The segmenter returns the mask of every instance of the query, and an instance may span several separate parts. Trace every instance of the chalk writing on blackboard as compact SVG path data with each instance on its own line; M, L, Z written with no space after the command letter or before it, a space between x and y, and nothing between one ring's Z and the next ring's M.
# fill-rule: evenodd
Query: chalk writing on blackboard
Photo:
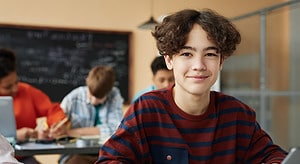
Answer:
M47 93L53 101L61 101L66 94L73 89L81 85L85 85L85 79L89 71L93 66L100 65L111 65L115 70L117 75L116 84L125 100L128 101L129 63L130 32L118 32L96 31L87 30L65 29L43 28L42 27L10 26L0 26L0 47L12 48L17 53L18 74L21 81L27 82Z

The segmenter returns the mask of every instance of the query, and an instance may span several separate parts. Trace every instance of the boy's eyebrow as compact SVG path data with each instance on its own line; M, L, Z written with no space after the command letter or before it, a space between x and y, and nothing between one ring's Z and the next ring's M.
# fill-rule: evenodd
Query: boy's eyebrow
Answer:
M208 47L203 50L216 50L218 53L219 49L217 47L211 46L212 47Z
M196 48L195 48L188 46L184 46L180 49L186 49L196 51Z
M219 52L219 49L218 48L214 46L209 46L211 47L207 47L203 49L203 51L212 50L217 50L215 51ZM196 51L196 48L188 46L184 46L180 49L186 49L194 51Z

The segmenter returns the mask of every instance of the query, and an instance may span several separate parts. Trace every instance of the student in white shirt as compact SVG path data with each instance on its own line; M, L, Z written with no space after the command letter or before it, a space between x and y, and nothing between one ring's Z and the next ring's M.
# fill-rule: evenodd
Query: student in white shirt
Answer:
M0 134L0 163L3 164L1 163L14 164L23 164L16 160L16 158L14 156L14 150L13 148L5 138L5 137L1 135L3 134Z

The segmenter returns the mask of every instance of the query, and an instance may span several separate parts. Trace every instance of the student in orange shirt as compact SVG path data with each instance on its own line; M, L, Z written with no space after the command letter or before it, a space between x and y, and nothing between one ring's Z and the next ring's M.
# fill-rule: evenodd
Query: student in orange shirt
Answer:
M63 120L66 116L63 111L60 107L58 103L52 103L49 97L44 93L40 90L26 83L19 82L18 77L16 70L16 57L14 51L4 48L0 48L0 96L12 96L17 129L17 141L25 141L31 138L36 138L40 139L53 138L57 137L66 133L66 126L62 126L61 128L53 128L59 121ZM36 130L36 119L40 117L47 117L47 123L46 128ZM25 163L37 163L39 162L33 158L35 157L18 157L19 161Z

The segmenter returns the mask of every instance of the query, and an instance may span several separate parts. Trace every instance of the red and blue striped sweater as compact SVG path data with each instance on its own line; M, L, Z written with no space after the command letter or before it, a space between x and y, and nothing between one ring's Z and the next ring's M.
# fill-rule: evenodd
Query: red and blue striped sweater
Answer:
M185 113L175 104L172 94L172 87L165 90L152 91L143 95L130 106L123 119L118 129L114 134L101 148L99 155L99 160L95 163L107 163L113 161L117 163L191 163L204 163L211 163L234 164L239 163L243 164L248 163L273 163L282 161L286 155L286 152L272 142L271 137L262 130L256 120L255 111L234 97L211 91L209 109L202 115L196 116Z

